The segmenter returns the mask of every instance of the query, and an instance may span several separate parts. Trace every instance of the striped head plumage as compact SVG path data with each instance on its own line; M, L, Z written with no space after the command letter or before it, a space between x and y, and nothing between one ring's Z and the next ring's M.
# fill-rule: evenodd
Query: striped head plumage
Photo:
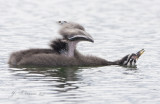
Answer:
M126 56L121 60L121 64L125 66L133 67L136 66L136 63L139 58L144 52L146 50L143 49L139 51L135 54L135 53L130 54Z

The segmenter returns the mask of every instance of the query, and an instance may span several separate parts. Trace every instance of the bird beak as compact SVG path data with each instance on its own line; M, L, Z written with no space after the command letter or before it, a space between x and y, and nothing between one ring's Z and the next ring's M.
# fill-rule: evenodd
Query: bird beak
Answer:
M78 35L72 36L68 38L70 41L80 40L81 41L85 41L94 42L93 38L88 34L89 35Z
M94 43L94 39L89 35L90 36L86 36L86 41L88 41Z
M136 53L137 57L137 61L139 58L145 51L144 49L143 49L141 50Z

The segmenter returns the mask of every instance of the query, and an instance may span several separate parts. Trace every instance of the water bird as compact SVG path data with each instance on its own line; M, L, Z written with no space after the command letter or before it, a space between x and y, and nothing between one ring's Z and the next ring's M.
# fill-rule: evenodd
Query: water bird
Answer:
M59 34L63 37L61 38L55 39L51 42L50 47L49 49L38 49L40 48L35 49L21 50L22 51L13 52L10 56L8 63L12 66L29 67L58 67L79 66L83 67L90 66L88 67L97 66L117 65L130 66L135 66L138 59L143 53L144 51L144 49L141 50L135 54L134 53L132 54L127 55L121 59L119 60L113 61L109 61L102 58L90 55L84 55L79 52L76 48L77 44L82 41L94 42L94 40L91 35L87 32L83 26L77 23L64 21L58 21L57 23L61 25L61 27L59 31Z

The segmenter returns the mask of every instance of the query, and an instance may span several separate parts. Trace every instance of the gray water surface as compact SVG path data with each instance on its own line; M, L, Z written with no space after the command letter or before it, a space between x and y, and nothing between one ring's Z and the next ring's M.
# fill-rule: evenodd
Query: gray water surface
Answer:
M59 0L0 0L0 103L3 104L75 104L160 104L160 58L160 0L83 0L79 1ZM145 52L138 61L137 68L127 68L119 66L91 67L87 67L55 68L10 68L7 62L10 54L15 51L32 48L49 48L48 44L54 39L59 36L57 32L58 26L54 22L58 20L65 20L77 22L83 25L90 34L94 37L95 43L82 42L78 44L78 50L84 54L91 54L111 61L119 59L128 54L136 52L143 48L146 50Z

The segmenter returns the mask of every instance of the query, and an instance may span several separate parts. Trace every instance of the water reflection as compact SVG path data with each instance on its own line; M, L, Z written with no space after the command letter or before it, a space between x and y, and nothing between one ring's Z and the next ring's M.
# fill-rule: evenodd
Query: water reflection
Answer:
M46 86L47 88L47 90L53 91L57 93L66 92L71 90L78 89L79 87L75 85L79 80L79 77L77 73L79 72L78 67L65 67L61 68L23 68L19 69L15 68L11 68L13 75L17 77L17 76L21 79L26 79L28 82L28 80L33 83L38 83L36 84L40 86L38 87ZM33 86L34 88L34 85L30 85L29 83L29 86Z
M138 70L137 66L133 67L125 67L125 71L124 69L123 74L128 75L134 75L134 74L139 72L139 68Z

